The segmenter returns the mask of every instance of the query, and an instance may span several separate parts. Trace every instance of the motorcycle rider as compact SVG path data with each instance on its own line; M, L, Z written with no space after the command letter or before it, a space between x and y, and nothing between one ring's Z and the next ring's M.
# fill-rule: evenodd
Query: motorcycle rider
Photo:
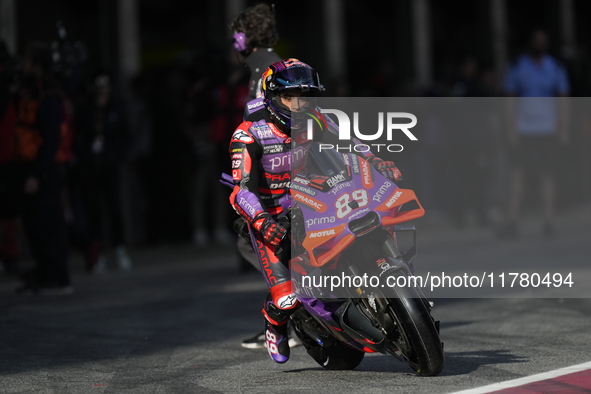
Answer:
M315 70L308 65L296 59L285 59L270 66L263 75L262 86L264 100L260 108L251 112L232 135L229 151L232 162L232 175L235 186L229 200L235 211L248 222L252 241L264 276L270 291L265 301L262 312L265 318L265 330L266 346L272 359L281 364L289 359L290 350L287 335L287 321L299 302L291 289L289 265L289 253L282 252L275 255L278 246L287 234L287 229L277 222L278 215L282 213L281 203L290 199L289 185L291 170L291 147L292 131L299 130L298 125L292 125L292 113L297 114L304 111L305 98L313 97L324 89ZM359 153L381 173L393 181L401 179L400 173L393 162L383 161L370 152ZM337 126L328 119L329 131L314 132L314 141L338 144Z

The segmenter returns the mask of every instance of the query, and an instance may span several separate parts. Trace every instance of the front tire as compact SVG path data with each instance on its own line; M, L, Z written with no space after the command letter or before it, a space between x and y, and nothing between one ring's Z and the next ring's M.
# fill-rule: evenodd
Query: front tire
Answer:
M391 309L390 313L395 325L393 335L397 336L399 347L408 364L421 376L434 376L440 373L445 364L443 346L433 319L423 300L419 297L413 289L401 288L394 288L399 298L389 298L388 302Z

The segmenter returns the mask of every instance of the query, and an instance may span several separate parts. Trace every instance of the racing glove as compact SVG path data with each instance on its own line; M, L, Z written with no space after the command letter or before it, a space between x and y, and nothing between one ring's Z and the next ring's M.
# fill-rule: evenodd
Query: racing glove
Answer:
M376 156L372 156L368 160L373 167L384 176L390 180L396 182L404 180L400 171L396 166L394 162L390 161L384 161Z
M277 247L280 243L287 233L287 230L282 226L275 222L275 221L270 214L265 212L258 215L255 219L253 224L256 229L260 232L266 242Z

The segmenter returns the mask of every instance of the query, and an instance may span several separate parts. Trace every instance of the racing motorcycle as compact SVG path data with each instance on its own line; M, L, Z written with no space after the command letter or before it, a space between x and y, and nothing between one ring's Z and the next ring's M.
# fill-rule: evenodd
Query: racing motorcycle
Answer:
M389 354L406 363L420 376L433 376L438 374L444 366L443 344L439 336L439 322L433 319L430 312L434 304L427 300L419 287L407 286L392 286L393 282L411 284L406 279L415 273L413 261L416 256L416 229L411 225L402 223L424 216L424 210L412 190L400 188L377 171L362 157L351 153L340 153L332 149L310 149L305 170L293 176L290 183L291 200L284 203L283 209L288 215L277 220L290 229L291 237L278 248L277 254L287 248L291 249L292 288L301 303L291 316L291 324L311 357L321 366L330 370L345 370L357 367L367 352ZM352 280L338 291L321 282L326 276L342 278L360 278L365 275L379 279L379 284ZM396 235L401 233L412 234L412 246L405 252L399 251ZM247 226L235 226L236 231L245 236ZM231 178L224 173L225 183L231 184Z

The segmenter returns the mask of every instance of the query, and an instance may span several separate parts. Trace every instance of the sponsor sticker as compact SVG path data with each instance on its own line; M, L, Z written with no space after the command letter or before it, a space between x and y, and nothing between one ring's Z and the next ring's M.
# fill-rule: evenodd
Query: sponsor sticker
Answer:
M311 232L308 237L310 238L314 238L323 237L331 235L336 235L334 227L333 229L325 230L321 231Z
M395 192L386 203L386 207L391 208L393 205L402 194L402 192L400 191Z
M257 101L257 102L252 104L248 104L248 108L249 110L257 108L263 105L264 102L261 100L262 101Z
M342 154L344 163L347 167L348 166L350 165L349 156L348 154Z
M360 216L365 213L369 211L369 208L365 208L365 209L360 210L350 216L348 219L351 220Z
M384 184L382 184L376 193L372 198L373 201L381 202L381 199L390 187L392 185L391 183L386 181Z
M326 209L326 205L321 202L314 199L298 192L294 193L293 197L296 201L300 202L305 205L312 208L318 212L324 212Z
M279 308L283 309L287 309L292 307L297 303L297 299L296 295L292 293L292 294L287 295L280 298L277 301Z
M314 196L317 194L316 191L315 191L311 189L300 185L296 183L292 182L290 185L290 188L294 190L300 191L309 195Z
M256 129L255 129L260 139L267 139L272 137L274 135L273 134L269 128L265 126L260 126Z
M332 188L332 187L341 182L345 181L345 179L344 175L340 174L336 174L338 175L333 176L327 180L327 182L328 186Z
M363 185L368 189L374 188L373 187L373 182L371 170L370 165L366 160L362 160L360 161L362 177Z
M330 192L334 195L335 195L340 192L343 188L350 187L352 187L352 184L349 182L344 182L346 183L341 183L334 187Z
M248 133L241 129L237 129L234 133L232 137L233 142L234 141L240 141L246 143L251 143L254 141L253 139Z
M264 147L264 154L270 154L283 153L286 149L285 145L281 144L275 144L273 145L269 145Z
M291 155L283 155L285 156L273 157L268 160L271 164L271 170L275 170L276 167L281 167L290 166L291 164Z
M239 204L244 210L248 212L251 217L253 217L255 213L255 209L246 199L242 197L240 200Z
M330 223L334 223L336 220L335 216L329 216L331 217L327 217L315 218L306 220L306 224L308 227L316 225L321 225Z
M359 164L358 157L355 155L350 155L351 163L353 169L353 173L356 175L360 174Z
M310 182L309 180L302 178L298 176L297 175L294 179L294 182L297 182L304 185L308 185Z

